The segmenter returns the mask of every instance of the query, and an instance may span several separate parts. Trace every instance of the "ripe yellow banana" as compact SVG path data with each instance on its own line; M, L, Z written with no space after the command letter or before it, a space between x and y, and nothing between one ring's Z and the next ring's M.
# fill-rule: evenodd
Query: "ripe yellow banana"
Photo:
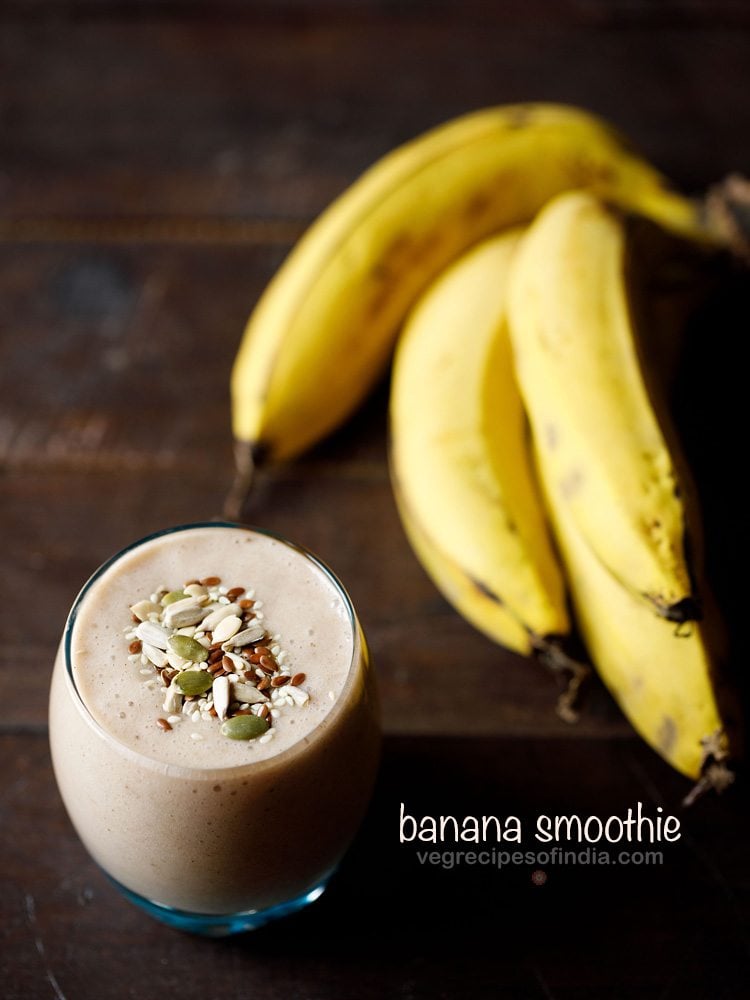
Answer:
M534 476L522 404L515 380L505 314L508 273L522 231L513 229L472 249L445 271L419 300L401 333L394 362L390 410L391 443L390 464L395 495L405 529L419 559L442 593L468 621L493 639L522 654L549 654L558 638L570 632L565 592Z
M695 621L679 626L655 615L644 602L621 586L596 557L580 530L570 507L558 488L556 471L549 464L547 451L539 449L540 472L565 566L580 629L596 669L639 734L670 764L690 778L698 779L707 757L724 739L723 724L716 693L718 685L717 664L707 623Z
M662 176L631 152L608 125L583 111L563 106L530 104L487 109L456 119L402 146L379 161L325 211L302 238L268 286L250 317L232 374L232 408L238 470L247 476L259 458L282 459L297 455L337 426L354 410L383 371L399 326L419 293L454 258L481 239L507 227L528 222L550 197L563 190L585 187L661 221L668 228L704 239L706 235L695 203L669 191Z
M553 199L532 224L515 259L509 288L509 317L518 377L550 495L558 507L566 507L580 537L619 583L646 601L663 617L678 622L696 618L697 609L687 551L686 491L690 485L677 446L673 445L667 417L654 408L659 396L647 384L625 278L625 231L621 218L588 192L568 192Z

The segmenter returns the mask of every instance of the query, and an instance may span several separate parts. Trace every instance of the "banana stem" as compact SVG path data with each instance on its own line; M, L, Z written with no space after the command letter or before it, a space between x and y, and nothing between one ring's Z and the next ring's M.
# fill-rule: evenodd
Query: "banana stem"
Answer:
M252 487L258 462L258 450L252 443L243 441L236 441L234 446L236 470L234 478L226 497L223 508L225 517L233 521L240 521L243 509Z
M688 808L710 791L720 794L733 784L736 776L730 765L730 758L728 741L725 733L720 730L702 740L703 756L701 771L701 776L682 802L683 808Z
M709 191L705 201L704 211L709 230L717 234L721 241L726 243L732 254L750 265L750 180L738 174L731 174Z
M540 661L555 674L563 686L556 707L557 714L564 721L571 724L578 722L579 717L578 708L583 688L591 673L590 667L566 654L557 642L533 635L532 643Z

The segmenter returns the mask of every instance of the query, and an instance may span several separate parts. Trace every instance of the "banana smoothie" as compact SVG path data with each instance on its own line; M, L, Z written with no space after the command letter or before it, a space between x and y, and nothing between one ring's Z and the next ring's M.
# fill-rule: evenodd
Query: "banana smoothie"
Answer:
M85 586L72 611L55 666L50 702L50 736L55 774L66 808L85 846L104 870L143 906L217 917L262 913L317 893L349 844L365 810L376 771L379 747L377 702L364 639L348 597L330 572L309 554L272 535L231 525L207 524L170 530L141 541L105 564Z

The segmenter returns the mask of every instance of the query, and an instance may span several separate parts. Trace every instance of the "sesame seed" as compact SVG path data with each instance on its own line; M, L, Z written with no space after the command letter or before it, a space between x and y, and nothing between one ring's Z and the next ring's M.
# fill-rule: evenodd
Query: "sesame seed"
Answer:
M166 611L170 604L160 605L164 596L179 591L179 587L158 586L149 598L155 607L142 621L133 614L131 605L132 623L122 628L129 661L139 669L143 685L147 690L160 692L158 705L174 713L156 719L157 725L166 732L189 717L193 723L220 721L211 689L201 695L176 697L170 694L174 677L181 671L209 671L213 679L227 677L230 684L245 681L266 693L267 701L261 705L235 700L228 707L228 715L240 714L260 716L271 725L284 714L281 709L305 704L310 695L300 688L292 687L293 683L300 684L305 677L304 673L295 673L283 664L288 652L281 647L281 633L271 634L267 626L258 624L265 619L262 601L257 601L255 590L222 585L219 577L208 577L201 581L193 580L182 588L200 603L213 605L213 610L233 604L239 605L238 616L256 639L245 643L246 648L231 649L231 643L214 642L214 632L197 623L167 625ZM184 660L168 649L162 654L167 639L175 635L184 636L201 644L208 651L203 662ZM144 621L158 641L146 656L141 634ZM267 743L275 733L270 728L261 740L252 741ZM190 732L191 739L199 740L204 738L199 731Z

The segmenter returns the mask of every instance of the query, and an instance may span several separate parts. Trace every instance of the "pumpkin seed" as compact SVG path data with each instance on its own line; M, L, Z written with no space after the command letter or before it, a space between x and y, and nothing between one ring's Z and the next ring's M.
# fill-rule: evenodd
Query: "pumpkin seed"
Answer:
M170 647L181 657L186 660L196 663L205 662L208 658L208 650L198 641L190 637L178 634L170 637L169 642Z
M250 740L261 736L266 733L269 727L266 720L254 715L237 715L223 723L221 727L221 734L235 740Z
M173 591L164 595L161 600L162 606L166 606L180 600L186 599L189 595L182 591Z
M211 688L213 681L212 675L206 671L202 671L187 670L178 674L173 683L180 692L187 696L194 696L202 694Z

